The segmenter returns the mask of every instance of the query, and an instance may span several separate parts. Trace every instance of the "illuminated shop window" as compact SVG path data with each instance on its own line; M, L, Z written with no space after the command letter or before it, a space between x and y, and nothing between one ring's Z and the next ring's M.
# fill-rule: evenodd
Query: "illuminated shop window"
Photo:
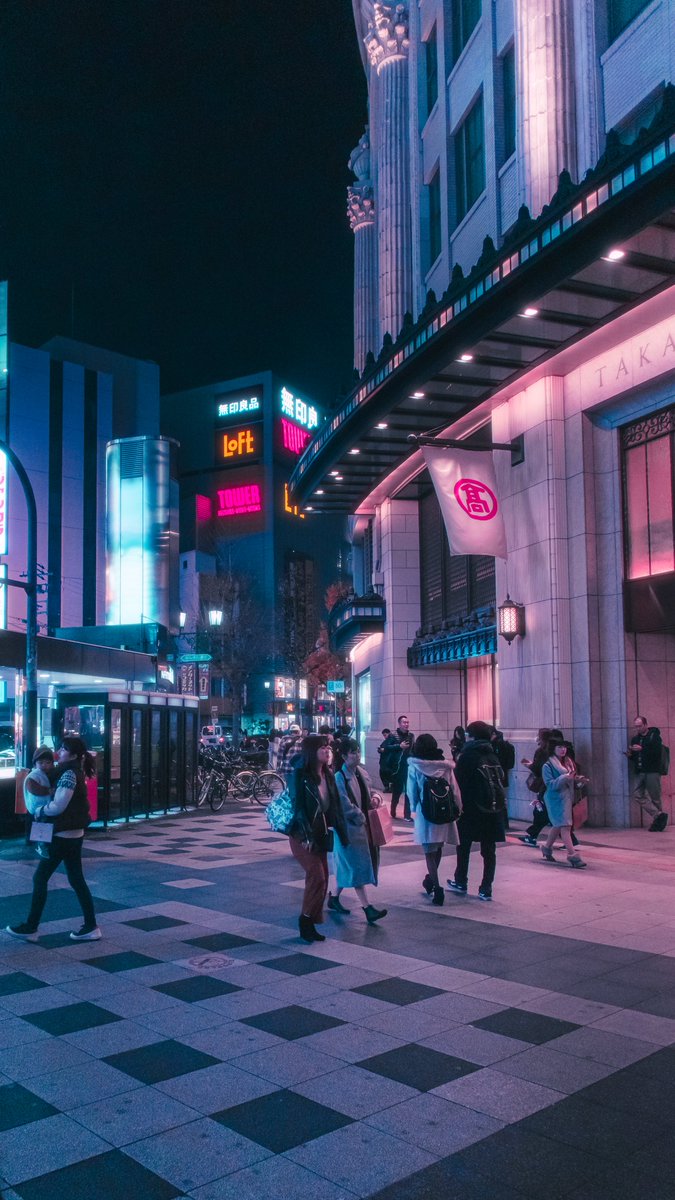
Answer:
M625 568L627 579L638 579L675 571L674 509L675 429L675 406L623 428L621 432L623 459Z

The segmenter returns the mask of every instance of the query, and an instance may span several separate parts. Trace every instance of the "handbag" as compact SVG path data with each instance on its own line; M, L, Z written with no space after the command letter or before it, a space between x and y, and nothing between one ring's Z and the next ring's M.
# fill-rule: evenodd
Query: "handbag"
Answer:
M541 778L530 771L525 781L526 788L531 792L538 795L542 790L542 782Z
M36 842L51 843L53 838L54 828L53 822L45 821L33 820L29 834L29 842Z
M265 815L272 831L288 835L297 823L297 818L294 799L286 788L281 793L270 801L265 808Z
M367 816L373 846L380 847L386 844L392 838L392 819L388 810L385 805L381 805L369 808Z

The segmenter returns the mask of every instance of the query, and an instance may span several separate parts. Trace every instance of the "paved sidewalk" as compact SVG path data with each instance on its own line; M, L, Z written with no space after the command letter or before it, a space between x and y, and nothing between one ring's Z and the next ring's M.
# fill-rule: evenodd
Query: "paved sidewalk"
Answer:
M199 812L142 824L87 842L85 864L105 937L99 943L73 944L67 933L79 924L76 901L61 873L54 877L38 944L0 939L0 1195L5 1200L87 1200L116 1194L128 1200L299 1200L313 1194L328 1200L377 1195L378 1200L517 1200L541 1196L579 1200L673 1200L675 1170L675 833L588 831L582 837L586 872L548 864L514 838L499 851L494 903L478 902L479 860L473 861L470 896L447 895L444 908L433 908L420 889L423 865L407 826L398 821L394 846L385 848L378 899L390 913L377 927L367 927L353 892L343 894L353 914L326 920L327 943L307 947L296 935L301 881L284 839L270 833L259 810L242 806L215 814ZM32 849L1 842L0 926L24 919L35 861Z

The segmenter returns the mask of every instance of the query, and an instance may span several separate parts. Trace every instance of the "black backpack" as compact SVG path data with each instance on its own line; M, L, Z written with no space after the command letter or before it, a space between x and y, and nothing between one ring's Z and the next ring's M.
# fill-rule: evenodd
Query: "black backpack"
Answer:
M503 772L495 755L491 754L482 758L476 766L475 773L475 787L472 794L472 798L480 811L489 814L495 814L502 813L506 806L506 797Z
M460 809L448 780L442 777L431 777L425 776L422 790L421 807L422 814L426 821L435 824L443 825L456 821L460 814Z

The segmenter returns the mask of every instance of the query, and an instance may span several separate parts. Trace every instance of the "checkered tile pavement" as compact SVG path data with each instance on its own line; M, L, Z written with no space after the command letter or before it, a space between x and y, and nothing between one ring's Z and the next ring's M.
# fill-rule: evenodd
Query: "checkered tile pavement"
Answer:
M667 874L638 867L636 853L599 845L592 850L595 875L551 872L514 844L501 851L494 906L454 897L435 910L420 893L420 859L404 824L384 853L381 888L390 916L374 929L365 924L354 901L351 917L330 919L325 944L306 946L296 934L299 875L284 838L268 833L260 810L235 809L153 822L87 842L86 866L105 938L77 945L67 937L79 914L66 880L55 875L38 944L0 940L0 1196L5 1200L86 1200L116 1194L128 1200L290 1200L315 1194L324 1200L444 1198L514 1200L548 1194L584 1200L673 1196L675 1068L675 924L668 916L675 887ZM2 924L24 918L34 861L28 848L15 842L3 848ZM525 928L521 907L525 886L534 928ZM643 930L645 949L627 945ZM588 923L600 925L592 941Z

